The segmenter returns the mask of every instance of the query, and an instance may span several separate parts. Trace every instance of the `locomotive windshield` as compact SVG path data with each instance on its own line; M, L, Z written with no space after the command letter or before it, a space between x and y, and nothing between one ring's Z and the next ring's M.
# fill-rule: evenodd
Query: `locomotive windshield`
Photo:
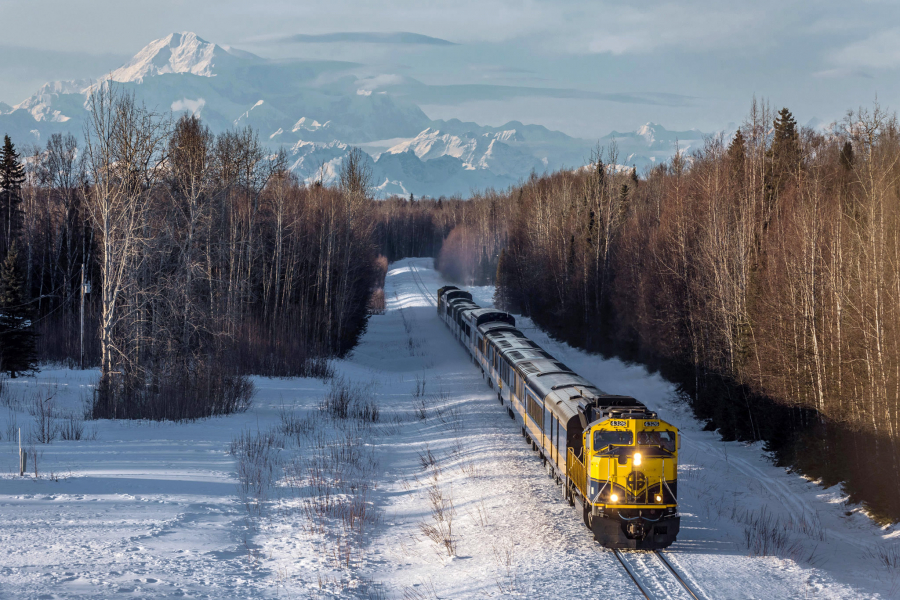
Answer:
M674 452L676 448L676 442L675 433L671 431L643 431L639 433L638 441L638 445L658 446L669 452Z
M598 430L594 432L593 443L593 447L595 451L599 451L611 445L631 445L633 442L633 433L630 431L606 431Z

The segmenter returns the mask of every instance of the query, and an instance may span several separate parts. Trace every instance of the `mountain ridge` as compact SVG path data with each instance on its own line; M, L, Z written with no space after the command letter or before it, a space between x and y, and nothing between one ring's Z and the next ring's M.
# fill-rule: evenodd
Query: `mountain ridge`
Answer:
M42 143L55 132L81 135L90 93L101 82L110 82L159 112L188 112L199 115L215 133L250 125L273 152L284 148L291 160L291 166L304 180L333 180L352 143L369 148L377 193L382 196L413 193L418 196L462 195L490 187L509 187L533 173L581 166L590 159L594 143L537 125L514 120L495 127L456 119L432 120L416 105L391 87L425 85L407 77L391 73L356 75L360 65L341 61L315 60L272 61L235 48L212 43L191 32L180 32L150 42L123 65L95 81L79 80L49 82L16 106L0 105L0 133L9 133L17 143ZM600 140L601 145L615 141L626 164L644 168L667 159L674 153L673 132L650 122L638 131L626 133L614 132ZM691 129L691 145L703 136ZM375 152L380 140L394 140Z

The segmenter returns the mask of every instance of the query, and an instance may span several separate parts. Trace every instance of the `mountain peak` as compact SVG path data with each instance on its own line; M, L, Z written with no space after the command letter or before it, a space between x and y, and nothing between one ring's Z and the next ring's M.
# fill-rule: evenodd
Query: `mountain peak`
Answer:
M244 52L231 50L206 41L192 32L171 33L170 35L153 41L146 46L127 63L109 74L109 79L120 82L142 82L144 78L169 73L187 73L207 77L215 76L214 67L220 67L224 64L256 57Z

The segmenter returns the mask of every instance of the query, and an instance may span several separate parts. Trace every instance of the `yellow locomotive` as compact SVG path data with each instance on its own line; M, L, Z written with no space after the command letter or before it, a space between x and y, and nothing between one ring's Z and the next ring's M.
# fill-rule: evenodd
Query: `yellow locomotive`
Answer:
M664 421L634 398L607 394L557 360L515 328L515 318L507 312L477 307L469 293L451 285L438 290L438 313L482 370L488 385L497 390L498 399L520 426L522 434L548 467L550 475L563 487L565 499L581 508L584 521L599 542L607 548L660 550L676 540L680 519L677 513L677 467L679 440L677 429Z

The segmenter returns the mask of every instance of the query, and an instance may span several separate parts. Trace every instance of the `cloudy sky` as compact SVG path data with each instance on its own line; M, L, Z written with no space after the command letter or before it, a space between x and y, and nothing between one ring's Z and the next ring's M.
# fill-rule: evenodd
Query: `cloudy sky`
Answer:
M791 109L800 120L841 118L846 110L877 101L891 109L900 108L900 4L895 0L747 1L715 0L647 1L634 3L599 0L332 0L325 2L274 0L259 3L225 0L30 0L0 0L0 18L4 24L0 45L0 101L17 104L48 80L98 77L124 62L150 41L174 31L194 31L204 39L277 59L331 58L357 62L373 82L399 75L435 86L420 103L430 118L459 118L496 126L512 119L541 124L582 137L592 137L654 121L672 129L698 128L708 132L742 120L754 95Z

